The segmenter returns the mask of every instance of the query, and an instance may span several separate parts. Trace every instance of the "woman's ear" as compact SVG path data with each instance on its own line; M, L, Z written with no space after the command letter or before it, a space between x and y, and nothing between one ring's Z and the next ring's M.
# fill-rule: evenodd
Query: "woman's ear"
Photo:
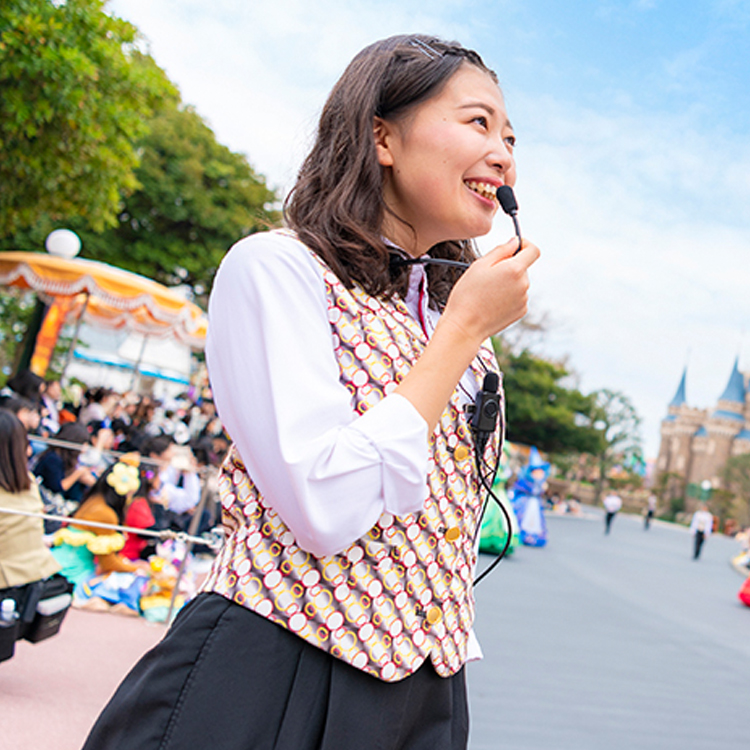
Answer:
M393 155L390 148L391 140L391 130L387 122L375 116L373 123L373 132L376 151L380 165L385 167L389 166L393 166Z

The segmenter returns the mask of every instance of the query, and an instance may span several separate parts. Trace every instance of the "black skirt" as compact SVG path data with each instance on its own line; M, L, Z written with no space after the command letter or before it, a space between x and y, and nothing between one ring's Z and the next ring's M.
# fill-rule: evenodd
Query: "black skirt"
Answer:
M428 661L412 676L395 683L385 683L329 655L281 627L217 594L201 594L182 610L162 642L144 656L125 679L94 726L83 750L358 750L465 750L468 736L468 715L464 670L449 678L441 678Z

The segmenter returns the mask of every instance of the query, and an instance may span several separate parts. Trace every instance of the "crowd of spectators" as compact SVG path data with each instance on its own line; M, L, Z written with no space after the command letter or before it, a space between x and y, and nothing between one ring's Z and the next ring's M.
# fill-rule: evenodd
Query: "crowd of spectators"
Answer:
M207 389L161 400L132 393L119 393L107 388L62 388L57 380L46 380L24 370L9 380L0 393L0 509L0 599L13 599L19 611L31 611L27 605L50 586L59 588L57 579L71 587L73 606L141 615L161 622L191 594L191 585L177 575L175 558L179 536L167 532L186 532L199 536L219 523L218 467L230 445ZM209 544L194 545L191 557L212 552Z
M117 461L120 454L136 454L140 457L142 485L148 488L136 506L140 509L140 524L152 520L147 527L183 531L193 528L199 534L217 523L215 470L224 457L230 443L218 418L208 387L199 392L189 391L175 398L161 400L133 393L120 393L108 388L70 389L64 394L58 380L45 380L27 370L11 378L0 393L0 408L13 413L23 426L30 438L29 468L37 478L47 508L63 514L74 513L92 493L98 482ZM190 526L204 491L209 494L201 518ZM126 508L120 520L126 520Z

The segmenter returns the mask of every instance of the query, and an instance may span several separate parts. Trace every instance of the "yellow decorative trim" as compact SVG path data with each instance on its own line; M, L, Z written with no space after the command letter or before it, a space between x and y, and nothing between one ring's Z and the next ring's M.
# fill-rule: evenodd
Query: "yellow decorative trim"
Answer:
M118 533L103 535L95 535L95 538L91 540L87 546L90 552L95 555L104 555L114 553L122 550L125 544L125 539L123 535Z
M66 527L62 528L55 532L52 538L52 542L53 546L58 546L65 544L75 547L87 546L91 540L96 538L96 535L89 531L78 530Z

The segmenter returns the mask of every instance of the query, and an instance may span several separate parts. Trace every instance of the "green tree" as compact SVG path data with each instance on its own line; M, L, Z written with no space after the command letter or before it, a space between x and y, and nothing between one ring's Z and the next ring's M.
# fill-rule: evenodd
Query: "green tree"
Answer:
M659 499L659 506L665 509L661 517L670 520L674 520L675 513L684 510L685 478L682 474L675 472L660 472L657 476L654 487L654 491ZM676 497L681 501L681 506L674 511L673 504Z
M176 94L164 73L147 57L134 50L138 30L130 24L104 12L104 0L68 0L64 3L47 0L3 0L0 14L0 237L7 237L22 227L30 227L46 216L55 221L78 216L95 231L115 223L121 195L138 187L133 170L138 162L135 141L146 132L149 115L162 96Z
M27 290L0 287L0 385L4 385L7 377L11 375L19 347L23 340L24 335L35 309L35 294Z
M750 454L731 456L726 463L723 472L723 479L727 488L739 498L740 502L740 509L746 520L750 510Z
M525 349L516 354L498 338L493 343L504 377L504 384L507 397L507 434L510 441L534 446L547 453L558 454L581 452L598 453L601 447L601 434L593 426L594 397L582 394L578 389L565 387L562 382L569 374L565 367L537 356Z
M641 457L641 441L639 430L641 420L631 402L624 394L606 389L602 389L592 394L595 400L595 407L592 414L592 426L599 431L602 439L601 447L597 454L599 466L599 476L596 487L595 503L599 501L608 473L615 465L633 457Z
M142 162L135 172L140 187L121 202L117 227L100 234L82 231L83 255L135 271L168 284L185 283L196 286L199 294L209 288L216 268L229 247L243 236L277 223L280 215L272 208L277 196L253 170L244 156L233 152L218 142L212 130L191 107L178 106L177 101L168 101L148 123L149 131L137 143Z

